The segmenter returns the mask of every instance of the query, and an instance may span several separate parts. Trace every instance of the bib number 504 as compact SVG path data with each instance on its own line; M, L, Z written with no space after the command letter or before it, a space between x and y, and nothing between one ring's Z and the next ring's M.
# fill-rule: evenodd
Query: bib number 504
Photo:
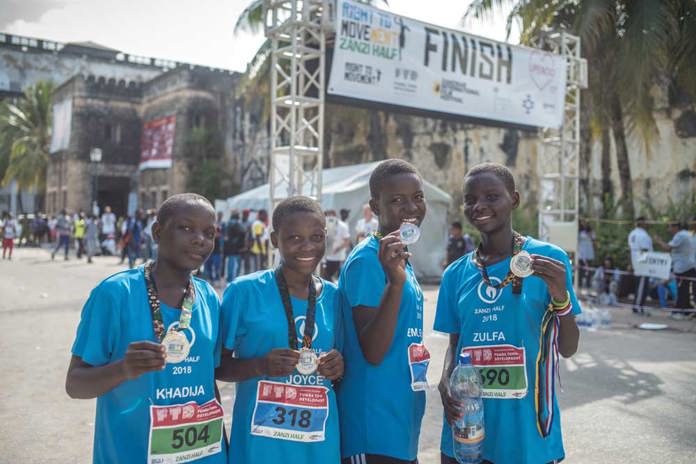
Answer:
M210 438L207 424L199 430L195 427L181 428L173 430L171 448L177 449L182 448L184 444L190 447L194 446L199 441L207 442Z
M302 428L309 428L311 424L311 420L312 412L309 410L300 410L293 408L289 409L279 406L274 409L277 415L272 421L276 424L281 425L290 420L290 426L294 427L298 426Z

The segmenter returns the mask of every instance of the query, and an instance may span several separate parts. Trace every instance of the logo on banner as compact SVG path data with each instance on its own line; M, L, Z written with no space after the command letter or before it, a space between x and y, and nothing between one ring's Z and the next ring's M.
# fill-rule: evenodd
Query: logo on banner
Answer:
M529 60L529 68L530 76L535 85L541 90L542 90L546 87L554 80L556 72L553 60L553 55L547 52L539 51L535 51L531 53Z
M527 94L526 98L523 100L522 105L524 107L526 114L529 114L534 107L534 102L531 97L531 95Z
M484 302L489 304L493 304L498 300L502 293L502 289L497 289L494 287L487 285L485 281L482 280L479 285L477 290L479 298ZM491 284L498 285L501 281L501 279L494 277L490 277Z

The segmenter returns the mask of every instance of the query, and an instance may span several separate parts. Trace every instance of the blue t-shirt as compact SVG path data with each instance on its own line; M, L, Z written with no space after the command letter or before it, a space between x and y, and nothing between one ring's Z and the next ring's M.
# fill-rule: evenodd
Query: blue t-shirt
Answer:
M93 463L148 462L151 418L157 415L164 423L177 424L185 417L199 417L197 407L215 399L214 370L219 362L220 352L219 327L220 309L218 297L210 285L202 280L194 278L195 297L190 328L183 331L192 345L188 358L177 364L168 363L164 370L145 374L135 379L126 381L107 393L97 398ZM72 353L93 366L102 366L123 359L130 343L140 341L156 342L142 266L107 277L92 292L82 311ZM178 432L176 427L153 428L153 455L159 454L163 447L173 451L182 450L181 455L192 445L202 446L200 439L219 451L195 462L214 464L226 462L226 447L213 431L215 427L209 425L204 438L200 429L185 436L188 426ZM180 311L161 302L161 309L164 326L168 329L179 321ZM178 409L156 408L164 405L183 405ZM220 406L211 404L206 407L207 414ZM196 405L184 405L194 401Z
M341 424L341 455L347 457L363 453L389 456L404 460L414 460L417 456L420 429L425 407L426 376L429 359L429 355L422 345L423 311L423 295L410 264L406 264L407 279L403 289L397 324L391 345L381 363L376 366L369 363L362 353L353 319L352 308L359 306L378 308L387 282L383 268L378 258L379 243L376 237L370 236L355 247L344 264L339 280L345 336L345 375L338 387L338 396Z
M511 284L498 291L483 282L480 271L471 259L473 252L456 261L446 269L440 287L434 326L437 331L459 335L457 354L465 349L471 353L473 364L482 369L485 427L484 451L483 458L498 464L538 464L564 458L559 411L556 398L553 399L554 418L550 433L545 439L540 435L536 423L535 400L536 363L540 342L541 320L550 299L546 283L535 275L523 279L521 294L513 294ZM528 238L523 248L531 254L544 255L564 263L567 271L567 285L573 307L572 313L578 315L581 311L572 286L571 265L565 252L556 246ZM496 285L508 274L510 257L486 268L491 282ZM453 458L451 429L444 419L441 446L442 452Z
M236 390L230 444L229 462L234 464L253 463L277 463L287 461L321 463L338 463L340 459L339 450L338 412L332 382L319 374L303 375L295 371L292 375L280 378L256 377L239 383ZM224 293L222 307L222 334L224 347L234 352L235 358L246 359L264 356L274 348L288 348L288 333L287 320L273 270L266 270L240 277L230 284ZM338 291L333 283L322 281L323 288L316 301L314 334L311 347L318 355L340 348L340 320L337 308ZM296 331L299 343L304 330L307 302L291 296Z

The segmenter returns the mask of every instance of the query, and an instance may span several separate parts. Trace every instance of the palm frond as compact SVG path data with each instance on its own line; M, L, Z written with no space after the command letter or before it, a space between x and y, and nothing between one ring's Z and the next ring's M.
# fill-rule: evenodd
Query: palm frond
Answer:
M253 0L242 12L237 19L234 29L234 33L245 32L258 33L262 28L264 24L264 0Z

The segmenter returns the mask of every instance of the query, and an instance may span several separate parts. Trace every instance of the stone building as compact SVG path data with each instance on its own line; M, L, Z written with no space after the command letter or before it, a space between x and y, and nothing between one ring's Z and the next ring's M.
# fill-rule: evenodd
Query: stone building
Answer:
M57 88L54 95L54 102L61 103L68 102L72 109L68 116L70 128L66 146L52 153L47 172L46 199L46 209L49 214L54 214L62 209L90 211L94 199L100 206L109 205L117 212L123 214L127 210L129 193L134 190L137 180L141 133L140 103L142 98L142 83L119 81L91 75L86 78L78 74ZM102 156L101 163L90 162L90 152L95 149L101 150Z
M62 123L68 128L64 147L52 153L47 175L47 212L51 214L65 208L72 211L91 211L94 200L101 209L108 204L119 215L132 214L135 208L154 208L171 194L180 193L186 190L190 163L184 150L194 129L209 130L219 134L232 133L227 129L234 116L233 93L237 76L226 71L195 67L171 69L144 84L93 76L76 76L57 88L54 98L55 105L67 105L71 110L64 115L70 121ZM170 140L171 150L166 167L144 165L141 158L145 127L149 122L162 120L169 117L174 122ZM231 160L231 137L223 137L221 152L215 155ZM95 149L101 150L102 157L99 163L90 162L90 152ZM57 116L54 120L54 132L61 121Z
M232 172L236 166L233 141L236 105L234 93L239 73L166 60L132 55L93 43L64 43L0 33L0 99L20 97L24 88L41 80L52 80L57 86L54 101L53 140L47 178L45 209L51 215L63 209L91 211L93 200L102 208L108 204L119 214L125 214L137 207L149 208L155 206L167 195L185 191L192 160L185 160L191 136L196 129L219 135L220 145L219 153L205 155L220 157ZM170 116L176 120L171 143L171 166L149 168L141 164L142 139L148 124ZM17 204L8 191L0 191L0 209L6 209ZM102 158L99 163L90 163L90 153L94 149L101 150ZM34 210L34 202L28 199L23 202L26 211Z
M140 109L143 122L174 116L176 121L176 129L173 141L172 166L168 168L153 168L141 170L138 184L139 206L143 208L154 208L170 194L179 193L186 190L191 163L198 161L187 156L186 149L195 129L199 130L201 135L219 136L222 153L205 153L204 156L213 156L224 155L233 170L233 125L235 116L234 89L239 75L202 68L182 68L169 71L144 84L142 102Z

